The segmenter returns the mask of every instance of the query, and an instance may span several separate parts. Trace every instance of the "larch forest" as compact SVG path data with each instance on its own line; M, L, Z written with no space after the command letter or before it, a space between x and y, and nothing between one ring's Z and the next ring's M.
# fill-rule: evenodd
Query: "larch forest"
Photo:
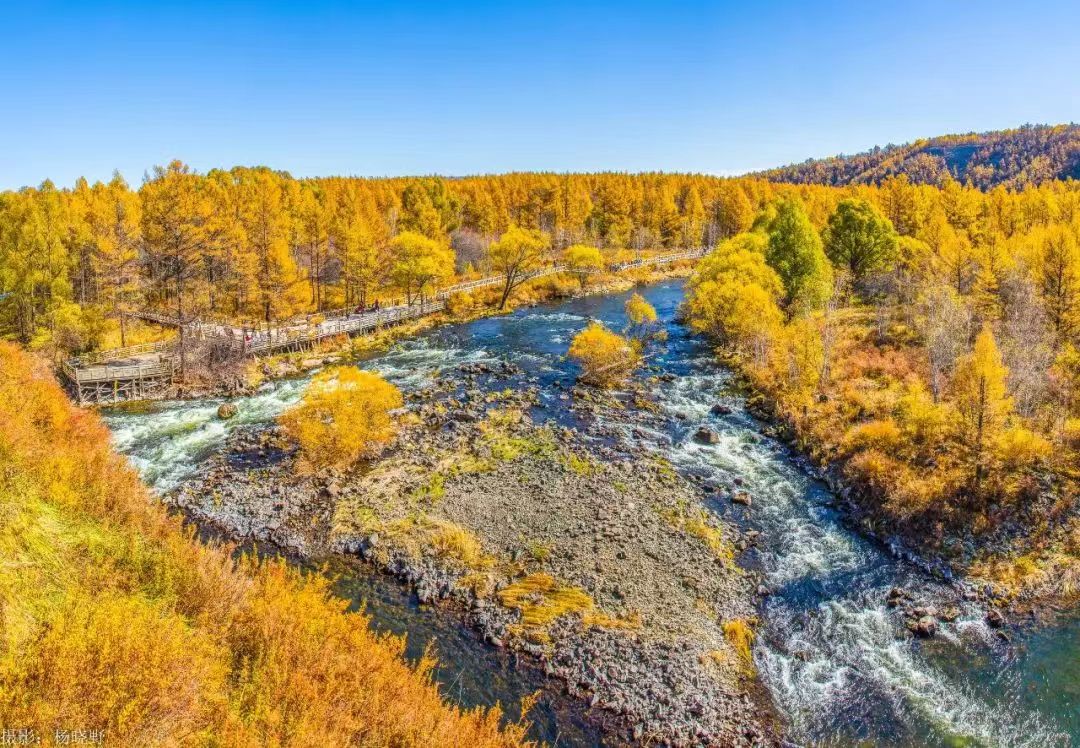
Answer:
M787 639L800 600L781 564L785 551L770 491L814 498L814 518L892 574L872 595L888 636L929 673L935 650L979 630L989 658L1071 613L1080 593L1080 126L1063 125L945 136L732 177L684 173L511 173L461 177L301 178L264 166L195 170L180 160L154 167L138 185L121 177L0 192L0 735L70 745L74 728L107 745L535 745L563 738L574 744L779 745L786 739L850 742L865 733L818 725L783 684L808 663L831 663L806 634ZM161 398L73 402L69 369L138 366L150 358L173 366ZM938 744L943 728L892 715L868 741ZM1006 745L1006 728L985 717L986 730L948 721L957 740ZM506 680L459 699L454 667L487 684L486 666ZM375 321L358 334L319 332L367 315ZM298 342L257 355L247 345L261 336ZM238 345L210 346L215 329Z

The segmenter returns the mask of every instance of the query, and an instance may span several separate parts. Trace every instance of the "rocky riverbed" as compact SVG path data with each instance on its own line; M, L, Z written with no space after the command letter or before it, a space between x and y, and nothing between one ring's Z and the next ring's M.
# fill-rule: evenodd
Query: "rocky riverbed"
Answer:
M166 496L166 501L240 539L268 542L309 559L335 554L355 554L409 583L422 601L439 605L477 629L491 645L519 648L585 703L615 743L749 745L775 743L771 714L752 671L746 636L753 629L757 581L737 564L739 552L754 542L702 508L703 489L682 478L656 455L602 445L573 429L533 423L528 413L538 405L535 387L486 393L470 386L474 377L516 373L506 365L475 372L467 366L410 396L399 437L383 457L354 471L297 475L292 448L273 427L237 431L230 445L196 478ZM567 393L567 406L584 411L623 407L621 401L579 389ZM622 397L648 407L646 387Z

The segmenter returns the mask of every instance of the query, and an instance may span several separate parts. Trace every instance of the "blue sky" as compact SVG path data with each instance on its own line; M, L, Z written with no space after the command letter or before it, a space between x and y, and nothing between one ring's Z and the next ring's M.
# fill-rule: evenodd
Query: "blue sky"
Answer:
M729 174L948 132L994 129L1028 123L1080 121L1080 2L699 2L373 3L37 2L4 3L0 71L0 189L38 183L46 177L67 186L79 175L105 180L117 168L135 185L151 166L179 157L200 170L221 166L264 164L300 175L464 174L524 170L666 170Z

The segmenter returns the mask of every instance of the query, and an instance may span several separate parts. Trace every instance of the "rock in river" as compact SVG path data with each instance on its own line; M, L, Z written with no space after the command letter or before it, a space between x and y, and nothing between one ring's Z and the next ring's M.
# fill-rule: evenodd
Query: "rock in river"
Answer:
M697 442L705 444L715 444L719 442L719 437L717 433L706 427L700 427L695 433L694 437Z
M916 620L909 622L908 627L915 635L921 638L931 638L936 634L937 628L937 622L935 618L929 615L924 615Z
M235 404L226 402L221 404L217 410L217 416L221 419L229 419L237 415L238 409Z

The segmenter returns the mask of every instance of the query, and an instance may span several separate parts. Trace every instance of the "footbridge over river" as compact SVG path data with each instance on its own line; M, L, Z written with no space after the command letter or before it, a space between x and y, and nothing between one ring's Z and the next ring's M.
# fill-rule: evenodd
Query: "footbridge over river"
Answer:
M133 316L162 325L183 328L184 338L211 342L233 349L238 356L262 356L280 352L305 350L326 339L364 334L442 311L451 295L504 284L507 276L498 274L449 286L428 297L359 312L347 309L325 311L318 322L301 319L290 321L268 331L261 331L193 319L183 320L155 312L137 312ZM167 397L180 367L176 341L164 341L86 354L63 362L61 369L74 399L81 405L110 404L131 400L158 399ZM706 251L698 249L638 259L614 265L607 269L614 272L699 259ZM603 271L574 269L561 263L554 263L521 276L519 282L561 273L591 273Z

